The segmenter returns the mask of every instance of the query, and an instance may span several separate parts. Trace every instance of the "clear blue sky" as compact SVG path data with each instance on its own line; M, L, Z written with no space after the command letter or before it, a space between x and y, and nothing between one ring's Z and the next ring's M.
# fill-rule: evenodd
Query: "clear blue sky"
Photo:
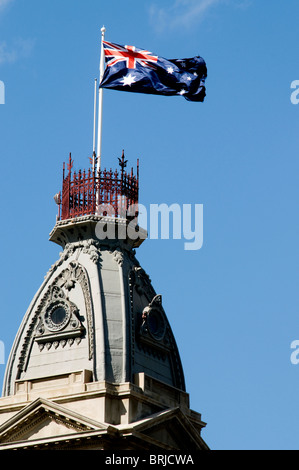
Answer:
M299 339L298 284L298 200L299 106L291 103L291 81L299 80L298 33L299 4L297 0L175 0L123 1L76 0L0 0L0 80L4 82L6 103L0 107L1 203L1 280L0 341L4 341L7 357L23 315L50 266L58 259L60 248L47 240L54 225L57 211L52 197L61 189L62 165L72 151L76 169L87 167L92 148L94 78L98 76L100 27L105 24L107 41L145 48L165 58L180 58L201 55L208 65L207 94L205 103L190 103L180 97L163 97L104 90L103 166L115 167L123 148L130 165L135 166L138 157L141 164L141 202L146 205L153 203L204 204L204 244L200 251L185 251L183 240L147 240L137 252L137 257L152 279L156 291L163 295L164 306L179 346L192 406L208 424L202 435L212 449L299 449L299 366L291 363L291 342ZM0 383L6 366L0 365Z

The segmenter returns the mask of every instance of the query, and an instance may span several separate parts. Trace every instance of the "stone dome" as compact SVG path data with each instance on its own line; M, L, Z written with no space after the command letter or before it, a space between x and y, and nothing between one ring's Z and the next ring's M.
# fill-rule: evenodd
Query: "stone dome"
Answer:
M185 390L184 376L179 354L173 333L163 307L162 297L154 290L149 276L140 265L136 257L136 249L147 236L141 229L138 238L132 239L128 236L120 238L118 234L127 228L129 220L99 215L85 215L65 220L58 220L50 236L50 240L62 247L59 259L50 269L29 307L15 339L8 362L4 382L3 394L6 396L14 394L16 381L32 380L41 377L67 373L80 370L91 371L91 381L106 381L112 383L133 382L134 375L141 372L183 391ZM101 239L96 235L104 229L116 228L116 237L112 239Z

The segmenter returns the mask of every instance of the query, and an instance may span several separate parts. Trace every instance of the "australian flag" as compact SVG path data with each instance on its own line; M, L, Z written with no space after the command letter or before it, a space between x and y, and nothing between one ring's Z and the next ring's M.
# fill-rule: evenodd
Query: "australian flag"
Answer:
M207 69L205 61L199 56L187 59L166 59L157 56L146 50L140 49L133 46L123 46L104 41L103 42L106 66L100 87L132 92L163 95L170 96L179 95L190 101L199 102L203 102L206 95L205 84L205 80L207 76Z

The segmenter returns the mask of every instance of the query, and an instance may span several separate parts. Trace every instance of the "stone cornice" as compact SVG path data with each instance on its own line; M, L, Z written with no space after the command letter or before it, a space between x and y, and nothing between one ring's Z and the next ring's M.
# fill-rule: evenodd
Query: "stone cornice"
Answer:
M128 226L131 222L126 219L92 215L86 215L88 216L77 217L77 218L58 221L49 236L49 240L65 248L66 244L89 238L97 241L102 245L117 245L124 249L131 249L139 247L147 237L147 232L138 226L138 231L140 235L138 238L130 238L129 233ZM97 224L108 225L112 225L115 227L116 235L115 239L109 239L99 240L96 235L96 228ZM123 235L118 239L118 233L126 234L125 239Z

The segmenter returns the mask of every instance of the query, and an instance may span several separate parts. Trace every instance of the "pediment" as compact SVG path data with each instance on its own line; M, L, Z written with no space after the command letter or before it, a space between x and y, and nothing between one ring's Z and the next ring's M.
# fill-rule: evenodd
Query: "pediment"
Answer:
M107 427L102 424L84 417L50 401L40 398L26 407L12 418L0 426L0 444L22 441L30 442L30 441L62 436L70 436L75 434L98 430L103 430Z
M163 411L138 422L132 424L132 434L139 439L146 439L154 445L157 445L167 450L192 451L196 451L208 448L198 431L194 427L186 415L178 408Z

